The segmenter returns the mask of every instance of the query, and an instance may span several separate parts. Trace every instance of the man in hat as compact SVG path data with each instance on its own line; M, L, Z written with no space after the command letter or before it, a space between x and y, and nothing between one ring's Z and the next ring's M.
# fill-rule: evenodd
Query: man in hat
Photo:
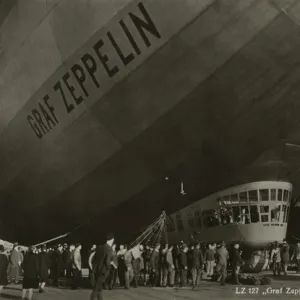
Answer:
M68 259L69 257L69 253L68 244L65 243L63 246L62 255L63 267L61 276L62 275L63 277L67 277L68 263L69 263Z
M283 244L281 250L281 256L282 268L284 272L284 275L287 275L287 272L288 264L290 260L289 249L289 245L285 239L283 242Z
M168 249L168 244L165 245L165 246L160 249L159 256L159 283L160 287L163 287L164 285L164 275L166 263L166 253Z
M151 250L149 246L150 245L146 245L145 249L142 254L144 262L144 284L146 287L148 279L150 277L151 271L150 263L151 257Z
M53 286L56 287L60 287L59 283L59 279L61 271L63 267L62 252L63 248L62 245L58 244L60 245L55 246L55 249L52 255L53 263L51 272L53 280Z
M157 286L159 281L159 256L160 244L156 244L155 247L154 252L153 250L150 260L151 274L151 278L150 280L153 287Z
M279 243L277 242L275 242L273 246L273 248L271 252L271 260L273 264L273 274L274 276L278 275L279 276L281 272L281 259Z
M225 242L222 242L218 250L217 251L217 270L220 276L220 281L222 287L223 285L224 287L227 274L227 263L229 258L229 254L226 248L226 246Z
M93 270L95 274L95 278L96 282L91 295L90 299L93 300L102 300L102 295L103 285L107 279L108 278L111 264L113 251L112 246L114 242L114 235L111 233L106 236L106 242L105 244L98 247L95 254L94 263L94 268Z
M112 246L112 258L110 270L107 282L108 286L108 287L111 291L113 289L115 285L117 280L118 264L118 259L116 251L116 245L115 242Z
M182 250L180 253L179 260L180 278L180 286L183 287L185 286L187 279L187 274L188 268L187 261L188 263L187 257L188 247L186 244L182 244Z
M170 287L173 287L174 285L175 269L173 257L173 252L174 246L172 245L170 245L166 253L166 266L164 270L164 275L163 286L166 287L168 283Z
M125 274L126 270L125 259L125 254L127 251L127 245L120 245L119 250L117 253L118 261L118 277L120 286L125 286Z
M192 268L191 272L192 274L192 278L193 288L195 288L196 287L201 276L202 271L204 263L203 253L200 247L200 243L197 243L196 242L195 247L192 252Z
M239 244L235 244L233 249L232 254L231 260L233 273L232 272L233 282L234 280L235 284L240 285L239 280L239 274L240 268L244 263L240 254L239 248L240 246Z

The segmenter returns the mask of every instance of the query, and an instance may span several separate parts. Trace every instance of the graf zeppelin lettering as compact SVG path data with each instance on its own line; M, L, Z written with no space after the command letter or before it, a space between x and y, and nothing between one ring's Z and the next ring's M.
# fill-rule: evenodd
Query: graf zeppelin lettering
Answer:
M93 45L86 53L82 53L77 60L68 70L52 87L52 91L48 91L30 112L26 118L34 134L40 139L51 131L59 122L55 107L57 99L62 103L66 113L69 114L84 102L90 95L88 88L92 84L96 89L101 89L101 81L97 75L99 71L103 72L108 78L112 78L142 54L142 50L151 47L151 38L160 39L161 35L149 13L143 4L139 2L138 6L138 13L128 12L128 18L120 19L117 25L123 36L121 38L126 41L126 52L118 42L121 37L115 38L113 29L107 32L99 39ZM118 63L113 63L110 59L113 50L118 58ZM52 93L56 96L54 101L51 97ZM75 81L78 85L71 84ZM135 38L138 34L139 39Z

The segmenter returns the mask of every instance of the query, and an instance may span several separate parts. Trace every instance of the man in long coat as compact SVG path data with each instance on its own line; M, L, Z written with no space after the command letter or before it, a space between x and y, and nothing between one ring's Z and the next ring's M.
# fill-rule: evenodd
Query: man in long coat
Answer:
M112 234L108 234L106 238L106 242L105 244L98 247L95 254L93 269L95 276L96 282L91 295L90 299L93 300L103 300L102 295L103 285L107 279L109 275L110 268L112 259L112 246L114 242L114 235Z

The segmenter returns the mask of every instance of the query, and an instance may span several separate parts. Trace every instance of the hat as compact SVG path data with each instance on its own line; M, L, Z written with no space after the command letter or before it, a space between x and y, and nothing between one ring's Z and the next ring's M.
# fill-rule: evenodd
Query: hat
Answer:
M114 234L112 233L108 233L106 236L106 240L108 241L114 239Z

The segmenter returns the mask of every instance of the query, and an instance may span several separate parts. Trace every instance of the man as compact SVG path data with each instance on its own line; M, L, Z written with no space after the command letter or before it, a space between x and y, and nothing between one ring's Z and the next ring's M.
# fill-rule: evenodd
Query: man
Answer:
M151 250L149 246L147 244L144 250L142 256L143 254L144 266L144 286L148 285L147 284L148 279L151 273L150 263L151 255Z
M281 261L280 248L278 242L276 242L275 241L274 246L271 252L271 261L273 265L273 275L276 276L276 275L280 276L281 274Z
M169 249L166 252L165 265L164 274L163 285L165 288L168 284L171 288L172 287L174 286L175 268L173 258L173 245L171 245L167 248Z
M80 252L82 248L81 244L77 243L75 246L75 250L73 255L72 270L73 276L72 289L74 290L78 289L79 285L80 285L82 268L81 253L82 252Z
M222 242L220 247L217 251L217 270L219 274L220 278L220 285L224 287L225 283L227 272L227 263L229 258L229 254L226 248L226 246L225 242Z
M132 266L134 278L135 287L138 288L139 284L138 283L140 272L140 262L141 252L138 244L137 246L133 248L131 252L132 254Z
M296 273L300 273L300 242L297 242L296 246L295 247L294 251L292 255L291 260L296 259L297 267L297 269Z
M56 287L60 287L59 282L60 273L62 268L63 268L62 253L62 249L63 249L61 245L57 245L56 247L55 245L55 249L52 254L52 268L51 272L53 280L53 286Z
M180 287L184 287L187 281L187 275L188 269L187 265L188 261L187 258L188 246L185 244L182 245L182 250L180 253L179 260L180 278Z
M240 285L239 280L239 274L240 268L243 264L244 263L240 254L239 248L240 246L239 244L235 244L234 247L232 254L232 256L231 260L233 272L232 277L233 275L233 281L236 283L234 284Z
M139 245L139 249L140 255L139 259L140 263L140 274L141 272L144 273L145 266L143 254L144 250L144 246L143 245Z
M120 286L125 286L125 272L126 268L124 258L124 256L127 250L127 246L125 245L120 245L120 248L118 252L117 251L118 263L118 274L119 282Z
M21 266L24 260L24 255L22 251L22 247L19 246L18 248L19 260L19 264L21 270Z
M67 265L67 269L66 276L67 278L71 278L72 276L72 271L73 257L75 249L76 248L74 244L71 244L69 247L68 251L67 254L68 252Z
M206 262L206 269L207 277L210 278L212 277L214 271L215 257L215 249L214 249L212 244L208 244L208 248L206 249L204 257L204 261Z
M96 245L93 245L91 249L88 261L89 269L89 273L90 281L93 288L95 284L95 275L93 271L93 260L95 255L96 249Z
M132 262L133 258L132 254L132 250L127 250L124 255L125 273L125 288L128 289L130 288L130 285L132 281L134 276Z
M69 253L68 244L65 243L63 246L62 257L63 264L63 268L61 274L63 277L67 277L68 266L69 260L68 262L69 257Z
M290 260L289 249L289 245L285 239L283 242L283 243L281 251L281 257L282 267L285 277L287 274L287 272L288 264Z
M15 243L13 247L13 249L10 255L9 261L10 265L10 277L9 275L10 280L8 281L12 282L14 279L15 284L18 284L20 271L20 264L21 264L19 252L18 247L18 243Z
M160 287L164 287L164 275L166 267L166 253L168 249L168 244L166 244L164 248L161 249L159 257L159 279Z
M202 251L200 248L200 243L197 243L195 246L194 250L192 252L192 285L194 289L197 286L199 278L201 277L201 273L203 268L204 260Z
M112 246L114 242L114 235L109 233L106 237L106 243L103 245L97 248L95 255L94 264L94 271L95 275L96 283L93 289L90 299L93 300L102 300L102 295L103 285L107 278L109 274L112 257Z
M109 289L112 290L116 283L118 267L118 259L116 251L116 244L113 244L112 247L112 257L110 270L109 275L107 280L108 286Z
M49 268L49 258L46 245L43 245L39 254L38 253L39 263L39 281L40 279L39 292L41 293L45 292L44 291L45 286L48 280Z
M157 286L159 281L159 256L160 244L156 244L151 256L150 260L151 274L151 278L150 280L153 287Z
M180 255L181 251L179 245L175 245L175 246L172 252L173 260L175 268L175 273L174 278L175 278L174 280L176 284L180 282L180 267L179 269L180 263Z

